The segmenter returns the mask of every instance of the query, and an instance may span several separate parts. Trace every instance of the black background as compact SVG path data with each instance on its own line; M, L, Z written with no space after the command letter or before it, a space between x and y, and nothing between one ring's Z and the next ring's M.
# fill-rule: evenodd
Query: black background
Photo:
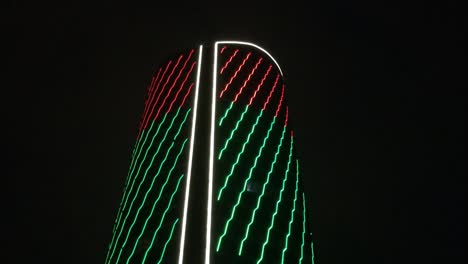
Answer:
M157 66L170 52L220 39L250 41L262 46L276 58L285 73L290 110L305 179L311 227L315 238L316 263L461 263L466 254L466 209L463 204L467 171L466 148L466 98L461 95L467 86L462 80L466 72L465 52L460 42L466 33L466 22L462 21L461 8L445 1L433 6L427 4L359 3L336 1L313 1L305 5L288 1L284 3L220 2L208 4L155 2L153 7L112 3L99 6L82 2L58 3L9 1L1 19L6 29L3 39L7 70L2 83L2 192L5 196L2 211L2 240L7 263L103 263L136 134L146 89Z

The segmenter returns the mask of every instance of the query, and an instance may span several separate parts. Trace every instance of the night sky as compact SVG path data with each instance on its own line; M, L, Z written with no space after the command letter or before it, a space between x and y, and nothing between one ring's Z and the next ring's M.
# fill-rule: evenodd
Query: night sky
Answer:
M7 29L3 39L7 70L2 85L2 192L3 196L2 227L2 263L103 263L120 199L147 87L156 68L168 55L181 49L218 40L237 40L253 42L268 50L278 61L284 72L290 112L305 181L310 223L315 241L316 263L456 263L466 256L466 209L462 202L467 191L466 100L462 95L467 86L461 77L467 73L461 40L467 31L466 21L461 21L461 9L442 1L443 6L382 4L373 3L357 4L334 0L314 1L305 6L287 1L283 4L220 1L216 4L181 3L173 1L172 5L157 3L152 7L112 4L99 6L82 2L71 4L49 4L42 2L9 1L1 19Z

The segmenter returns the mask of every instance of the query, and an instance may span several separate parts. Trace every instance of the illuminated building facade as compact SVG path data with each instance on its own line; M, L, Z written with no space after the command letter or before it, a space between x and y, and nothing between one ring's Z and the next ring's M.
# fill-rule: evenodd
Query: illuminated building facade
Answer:
M300 163L295 153L296 144L290 124L285 87L281 68L269 53L254 44L234 41L219 41L209 46L200 46L174 57L158 69L151 81L121 202L116 219L105 263L314 263L314 254L311 234L308 224Z

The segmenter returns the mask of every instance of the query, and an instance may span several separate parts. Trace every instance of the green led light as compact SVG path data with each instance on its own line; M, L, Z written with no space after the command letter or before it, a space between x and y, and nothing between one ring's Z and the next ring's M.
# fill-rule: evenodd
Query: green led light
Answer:
M294 215L296 207L297 195L298 190L299 174L299 164L297 159L296 162L296 179L295 194L293 204L293 208L291 212L291 215L289 223L288 232L288 233L285 239L285 244L284 248L282 252L282 258L281 263L283 264L284 262L285 254L288 248L288 240L290 236L291 232L291 228L292 224L294 221Z
M220 189L217 200L219 201L221 198L223 190L226 188L230 177L231 177L233 173L235 168L239 162L240 158L244 152L245 148L245 146L249 143L251 135L253 134L258 123L260 119L264 112L263 109L258 116L255 123L252 127L250 133L249 133L247 138L242 147L241 153L240 151L237 156L236 162L232 165L230 173L227 176L224 184L222 188Z
M116 231L118 225L118 221L120 218L122 206L125 198L127 194L128 187L131 177L132 172L131 172L134 167L139 156L139 154L137 157L136 152L141 151L142 145L143 147L146 142L146 140L154 125L155 121L153 120L150 125L149 129L143 129L141 135L137 140L132 152L131 161L128 171L125 183L124 184L124 188L122 196L122 199L119 205L118 211L114 225L113 231L112 232L113 234L112 239L109 245L108 251L105 262L106 263L109 256L110 250L112 246L113 242L115 238L115 229ZM143 143L140 147L140 144L143 140Z
M173 235L174 230L176 225L179 220L179 218L177 218L175 222L174 222L171 230L170 235L165 244L163 248L163 250L161 254L161 256L158 262L158 264L160 264L162 261L164 257L164 256L167 246L171 240Z
M116 246L121 235L126 221L130 213L133 206L133 204L137 197L141 187L146 178L147 174L153 163L163 143L164 143L169 132L172 128L174 122L179 113L180 109L180 107L172 120L170 125L166 132L150 162L143 176L143 178L138 187L135 195L133 199L130 204L130 206L122 224L120 231L110 257L111 260L116 248ZM160 165L160 169L166 160L168 155L174 144L174 142L173 141L169 149L167 150L165 158L164 158L162 163ZM180 126L183 126L185 122L186 118L185 118L183 122L181 122ZM187 112L187 115L190 110L190 108Z
M299 262L302 263L304 250L305 238L305 229L306 231L305 224L306 218L305 201L305 197L304 193L302 193L303 201L303 228L302 239L301 252L301 256Z
M122 215L127 205L128 200L130 195L132 191L137 178L139 174L140 169L142 165L145 161L148 153L151 148L155 138L156 138L159 133L161 127L165 120L167 116L167 114L165 114L163 119L159 125L156 132L153 136L149 146L147 147L144 155L137 172L134 176L130 187L129 191L126 196L124 195L125 196L121 199L124 201L121 211L120 215L118 216L117 223L117 229L118 229ZM137 156L137 160L139 159L138 158L141 153L142 148L141 148L138 155ZM132 177L133 169L129 176L130 177ZM174 119L178 115L178 111L176 116L175 114Z
M223 116L220 120L219 125L220 126L222 125L223 121L227 116L229 112L233 106L234 102L232 101L230 105L227 110L226 110L224 115Z
M132 153L132 161L129 168L129 173L133 166L134 166L137 159L134 158L137 156L137 151L141 151L142 146L146 143L147 138L151 131L155 122L155 120L154 119L151 123L150 128L148 129L143 129L143 130L139 138L136 143L136 144ZM143 141L142 145L140 146L140 143Z
M144 155L143 158L139 164L137 172L134 174L133 174L138 160L141 154L141 152L143 149L143 147L146 142L146 137L145 139L143 145L142 143L142 148L140 148L139 152L137 155L136 161L134 166L131 171L130 176L134 175L135 180L137 176L138 176L142 165L145 161L149 150L150 150L155 139L159 133L159 132L167 117L167 113L166 113L163 118L160 124L159 124L155 134L154 134L152 138L149 146L147 147ZM176 117L178 113L177 113L175 117ZM152 125L154 122L153 120ZM146 134L149 135L150 133ZM136 180L132 181L134 182ZM133 186L133 182L132 185Z
M122 196L122 199L120 203L119 208L114 226L114 230L112 232L112 239L109 245L109 250L106 257L106 263L115 238L115 234L119 226L121 218L127 204L129 194L132 192L135 181L138 174L136 174L131 184L129 192L127 192L130 181L132 177L132 174L142 150L145 144L149 134L155 122L154 120L147 132L145 137L136 157L135 161L133 164L133 168L132 170L132 165L130 165L129 172L127 176L127 182L125 183L124 192ZM147 152L151 147L153 143L154 138L156 137L159 132L159 130L166 119L166 114L163 119L159 125L157 130L151 141L151 143L147 150L141 163L145 161ZM143 136L140 138L140 141Z
M286 131L286 126L284 126L280 141L277 147L276 153L275 154L274 159L271 164L270 169L267 175L267 178L263 186L261 195L257 198L257 203L256 207L252 213L251 219L248 225L244 236L241 242L239 250L238 255L242 255L243 246L248 237L251 225L253 224L255 219L256 213L260 206L263 197L265 193L266 188L269 183L270 177L274 169L274 165L276 164L278 155L279 155L283 142L285 133Z
M313 242L311 242L311 251L312 257L311 255L312 264L314 264L314 255Z
M183 150L188 139L186 138L183 143L170 170L167 175L166 180L161 188L157 198L153 205L149 215L148 216L145 221L142 229L134 244L132 251L127 260L128 264L135 251L139 241L143 235L145 230L146 230L147 224L149 220L153 214L155 208L160 199L165 188L171 177L172 173ZM133 227L137 220L140 211L144 206L146 202L146 199L153 187L155 180L158 176L160 171L158 171L146 193L144 197L143 201L138 209L133 222L128 230L127 236L124 242L121 247L123 249L125 245Z
M237 122L234 129L232 130L230 135L228 139L226 141L223 148L220 152L218 158L218 160L220 160L224 151L225 151L228 146L229 143L232 138L233 138L234 134L237 130L239 125L242 121L246 112L247 112L248 108L249 108L247 104L245 108L245 109L241 115L240 119Z
M123 222L119 233L117 237L116 243L114 246L114 248L110 258L111 260L115 251L117 244L124 229L123 227L125 226L126 221L128 218L130 213L133 206L134 201L135 201L143 181L142 181L139 186L137 190L137 193L132 200L132 201ZM158 174L167 159L168 155L169 155L170 151L174 145L174 142L172 142L171 145L167 151L165 156L159 167L158 172ZM120 248L119 254L117 259L116 263L118 263L124 244L125 246L126 241L126 239L123 244ZM125 238L128 238L128 234L127 237Z
M143 131L140 137L137 141L137 143L132 154L132 161L129 168L129 174L130 176L133 172L133 171L135 164L139 157L140 156L142 147L144 146L149 135L154 125L155 121L154 119L151 123L150 128L148 129L143 130ZM143 140L143 142L140 147L140 143L142 142Z
M264 255L265 246L268 244L269 240L269 236L270 232L274 226L275 218L278 212L279 205L281 202L282 198L282 194L284 190L287 179L288 173L290 168L290 164L292 155L293 141L293 137L291 137L290 150L288 162L284 177L283 182L278 201L276 202L276 206L275 211L272 217L272 220L267 232L267 236L262 246L261 255L258 261L257 260L257 264L262 262Z
M235 215L236 210L242 198L242 196L246 189L249 180L251 179L253 171L256 167L258 160L262 153L266 143L267 142L270 135L272 129L276 121L276 118L274 117L270 125L270 127L267 133L267 134L264 138L263 143L259 150L257 155L251 168L250 167L249 176L245 179L244 184L242 190L239 195L237 201L232 210L231 216L228 221L227 221L225 226L224 233L220 236L217 247L217 251L219 251L223 238L225 237L228 231L230 222L231 222Z
M124 190L122 195L122 199L120 203L114 226L112 233L112 237L111 241L109 245L108 251L105 262L106 264L110 253L111 248L114 242L115 237L115 233L119 223L123 209L122 205L124 204L125 197L127 196L127 192L129 183L131 178L131 172L132 166L134 166L138 158L135 159L135 153L138 151L139 147L141 152L141 149L139 144L143 138L144 133L145 135L145 139L143 140L144 142L141 147L145 145L146 139L152 128L154 124L154 120L150 126L149 130L143 130L143 131L135 146L132 156L132 160L128 172L126 181L124 185Z
M161 218L160 223L154 234L152 238L152 240L145 253L142 262L142 264L145 263L147 256L150 250L154 243L156 237L162 225L167 212L171 207L172 201L174 197L174 196L177 192L181 181L184 176L184 174L182 174L177 183L176 188L172 194L169 201L168 205Z
M177 132L173 138L174 141L178 136L181 131L181 130L183 126L180 126ZM183 124L184 123L185 123L189 113L190 113L191 109L192 108L189 108L184 118Z
M143 130L140 138L138 139L132 155L132 159L127 176L127 179L124 186L124 192L122 200L126 197L127 193L126 193L128 185L132 177L132 174L135 166L141 153L141 150L145 144L148 137L154 125L155 121L153 120L151 123L150 128L147 130ZM140 144L143 139L143 142L140 147ZM144 135L144 140L143 138ZM159 131L159 127L158 130Z

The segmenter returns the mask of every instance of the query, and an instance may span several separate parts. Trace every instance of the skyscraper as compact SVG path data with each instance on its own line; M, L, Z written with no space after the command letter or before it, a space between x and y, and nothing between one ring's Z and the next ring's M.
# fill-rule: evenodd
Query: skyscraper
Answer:
M157 70L150 85L131 162L105 263L314 263L314 256L312 238L308 224L300 163L295 153L296 143L290 120L287 104L286 89L281 68L272 56L262 48L251 43L232 41L218 41L211 45L189 50L172 58Z

